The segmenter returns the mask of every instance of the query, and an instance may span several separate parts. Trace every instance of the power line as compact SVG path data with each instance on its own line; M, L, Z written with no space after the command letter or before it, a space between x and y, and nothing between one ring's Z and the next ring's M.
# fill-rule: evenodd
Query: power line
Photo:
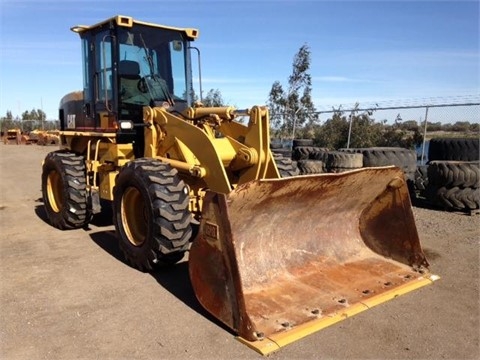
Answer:
M447 104L413 105L398 106L382 107L357 108L347 109L340 109L324 111L319 111L313 113L317 114L333 113L340 112L362 112L366 111L389 110L408 109L429 108L450 107L467 106L471 106L480 105L480 101L479 103L451 103Z
M357 111L386 110L404 109L415 108L436 107L459 106L463 106L480 105L480 94L475 95L466 95L420 98L389 100L378 102L366 102L361 108L355 105L349 105L344 108L343 109L341 104L338 106L322 106L323 108L327 108L330 110L320 110L316 112L317 114L328 113L332 113L340 111L348 112Z
M445 97L433 97L425 98L407 99L389 100L378 102L368 102L360 107L358 103L354 105L349 105L344 108L342 104L335 106L323 106L324 108L328 108L330 110L320 110L312 112L302 112L306 115L317 115L341 112L365 112L385 110L417 109L429 107L430 108L451 107L470 106L476 106L480 105L480 94L476 95L464 95ZM290 114L287 111L282 113L272 113L272 116L279 115L285 116Z

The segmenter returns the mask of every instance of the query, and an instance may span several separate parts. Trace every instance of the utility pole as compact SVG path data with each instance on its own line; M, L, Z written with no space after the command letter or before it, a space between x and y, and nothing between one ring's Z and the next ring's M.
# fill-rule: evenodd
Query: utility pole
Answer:
M424 132L423 137L422 152L421 161L421 165L424 165L425 149L426 137L427 129L427 125L428 113L429 107L427 106L426 108L424 124Z
M41 98L41 113L40 117L41 123L41 129L43 132L44 128L44 119L42 118L44 118L43 114L44 116L43 107L43 98Z

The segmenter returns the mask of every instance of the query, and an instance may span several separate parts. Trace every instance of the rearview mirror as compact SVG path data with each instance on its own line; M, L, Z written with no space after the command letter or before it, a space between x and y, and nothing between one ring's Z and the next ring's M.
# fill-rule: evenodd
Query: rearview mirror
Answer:
M172 40L172 47L174 51L182 51L182 42L178 40L174 40L173 42Z

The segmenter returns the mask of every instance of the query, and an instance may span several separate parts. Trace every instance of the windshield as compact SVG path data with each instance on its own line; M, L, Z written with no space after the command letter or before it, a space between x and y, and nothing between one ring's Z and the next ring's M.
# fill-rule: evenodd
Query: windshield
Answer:
M186 55L187 43L179 32L165 29L138 25L132 28L119 28L118 69L120 103L127 104L148 105L152 106L160 103L167 102L171 105L178 101L187 101Z

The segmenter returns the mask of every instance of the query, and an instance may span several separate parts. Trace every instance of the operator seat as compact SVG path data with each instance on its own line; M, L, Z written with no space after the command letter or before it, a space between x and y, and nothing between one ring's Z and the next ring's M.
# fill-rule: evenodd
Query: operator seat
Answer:
M120 60L119 65L118 72L120 80L120 94L122 101L131 102L135 103L142 102L142 98L139 99L140 92L137 87L138 82L141 78L140 73L140 67L138 62L130 60Z
M138 80L140 79L140 67L138 63L138 62L130 60L121 60L119 63L119 68L118 72L121 78L129 79Z

